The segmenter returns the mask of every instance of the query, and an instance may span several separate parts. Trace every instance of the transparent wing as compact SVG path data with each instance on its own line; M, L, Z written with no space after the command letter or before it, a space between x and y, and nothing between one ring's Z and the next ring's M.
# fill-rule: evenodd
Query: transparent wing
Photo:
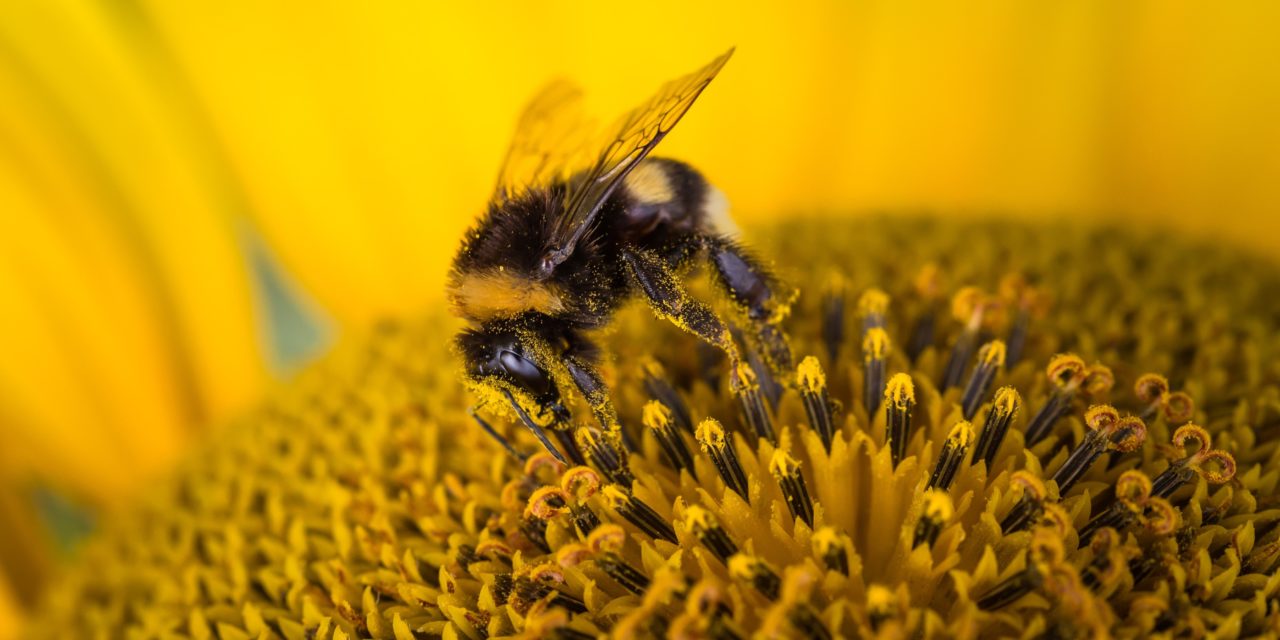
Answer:
M589 127L585 126L582 105L582 90L570 81L560 78L545 85L528 103L518 121L516 130L500 169L493 199L502 200L522 190L567 178L571 166L580 168L588 162L579 157L586 144Z
M555 239L544 262L544 269L552 269L571 255L577 242L592 225L601 206L627 175L665 136L677 123L733 54L731 49L697 71L666 83L652 98L623 117L612 131L604 148L586 171L573 178L568 187L564 208L556 223Z

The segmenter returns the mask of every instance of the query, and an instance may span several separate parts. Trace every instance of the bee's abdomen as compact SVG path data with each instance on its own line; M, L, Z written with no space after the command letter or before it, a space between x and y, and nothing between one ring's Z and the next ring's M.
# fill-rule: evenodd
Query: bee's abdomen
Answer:
M656 233L660 235L689 233L703 229L717 214L712 209L722 207L723 199L715 189L708 184L701 174L687 164L669 159L653 158L640 163L627 177L623 185L624 213L618 223L625 239L634 243Z

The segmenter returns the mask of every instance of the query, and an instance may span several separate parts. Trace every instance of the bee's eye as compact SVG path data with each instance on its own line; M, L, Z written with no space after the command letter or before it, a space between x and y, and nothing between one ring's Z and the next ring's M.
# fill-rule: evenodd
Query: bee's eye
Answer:
M545 373L529 360L510 350L502 350L499 357L502 368L518 382L535 394L540 395L546 393L550 387L550 382Z

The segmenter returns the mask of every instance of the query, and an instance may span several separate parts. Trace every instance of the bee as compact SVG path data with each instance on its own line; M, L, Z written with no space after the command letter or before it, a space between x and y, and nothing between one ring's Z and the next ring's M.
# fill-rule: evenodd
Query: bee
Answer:
M479 405L511 410L556 458L566 460L548 435L549 431L576 463L583 459L572 434L562 389L573 388L585 399L602 431L619 441L619 423L599 367L602 353L588 334L608 323L622 303L636 296L646 301L655 314L722 351L735 372L743 358L727 324L712 308L687 294L680 275L699 262L709 264L715 281L754 330L750 333L767 363L778 371L791 371L791 353L780 326L794 295L726 232L727 206L724 196L687 163L649 156L729 60L732 49L700 69L665 84L652 98L622 117L597 146L584 141L579 89L564 81L550 83L531 100L521 116L485 214L466 235L452 265L447 292L454 313L469 324L456 338L468 386L479 395ZM515 450L471 408L471 416L515 454Z

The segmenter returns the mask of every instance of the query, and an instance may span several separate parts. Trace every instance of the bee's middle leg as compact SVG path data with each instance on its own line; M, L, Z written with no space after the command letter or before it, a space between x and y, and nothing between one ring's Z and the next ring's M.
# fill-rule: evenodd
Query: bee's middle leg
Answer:
M788 314L795 292L779 281L763 266L736 243L727 238L708 235L698 238L714 268L717 281L734 302L738 304L754 327L760 348L768 362L779 375L789 375L793 367L791 350L780 323Z
M740 355L728 328L710 307L694 299L688 294L671 268L663 258L651 251L633 248L624 248L622 256L632 277L643 293L650 306L656 314L711 345L724 351L735 368L740 363Z

